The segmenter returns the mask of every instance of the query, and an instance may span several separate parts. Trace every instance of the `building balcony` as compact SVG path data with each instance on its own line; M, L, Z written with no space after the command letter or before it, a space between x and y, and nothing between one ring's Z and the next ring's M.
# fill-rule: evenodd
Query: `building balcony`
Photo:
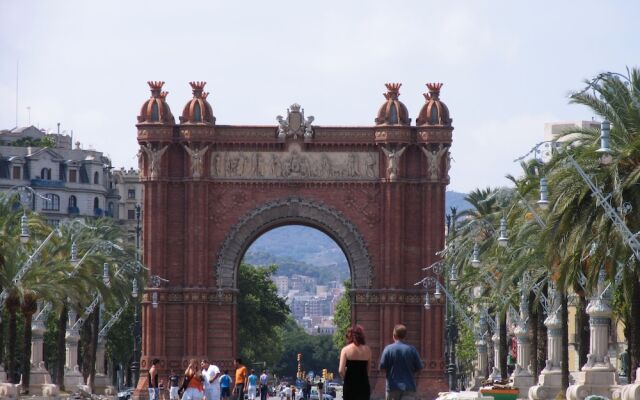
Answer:
M79 215L80 211L78 207L68 207L67 212L68 210L68 214L73 215Z
M31 179L31 181L30 186L34 188L39 187L60 188L64 188L65 186L65 182L60 180L56 180L36 179Z
M94 208L94 216L99 217L103 216L104 212L104 210L100 208Z

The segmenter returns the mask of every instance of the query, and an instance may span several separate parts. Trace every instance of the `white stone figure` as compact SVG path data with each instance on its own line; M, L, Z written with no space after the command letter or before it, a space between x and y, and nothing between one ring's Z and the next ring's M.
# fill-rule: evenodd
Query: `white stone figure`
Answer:
M440 168L442 156L446 153L448 153L448 147L439 144L437 150L428 151L426 147L421 147L421 149L427 158L428 162L428 167L430 175L430 180L438 180L440 173ZM445 167L448 174L449 166L449 158L447 154L447 159Z
M348 177L355 177L359 176L358 165L358 158L356 153L349 153L347 157L346 172Z
M278 139L284 139L286 136L288 129L288 125L289 127L288 121L284 119L284 117L280 115L279 114L276 118L278 122L279 126L278 127Z
M190 155L191 159L191 172L193 178L200 178L202 174L202 170L204 155L208 149L208 146L198 149L199 148L192 149L185 145L183 145L186 152Z
M394 182L397 178L398 168L400 159L407 147L405 146L398 150L389 150L384 147L381 148L387 157L387 172L390 180Z
M311 125L314 120L314 116L308 116L305 121L304 124L305 131L304 132L304 138L307 139L311 139L313 136L313 130Z
M215 153L211 160L211 176L223 176L224 174L224 169L222 165L222 155L219 153Z
M375 177L377 176L377 172L376 168L378 159L377 154L373 153L369 153L367 158L365 160L365 166L366 176L369 177Z
M166 145L160 149L153 149L152 144L146 144L145 146L141 146L141 149L145 154L149 162L150 178L155 180L159 174L160 164L162 157L168 148L168 145Z
M138 162L139 168L138 167L139 172L139 176L140 178L144 178L145 177L144 172L144 153L141 147L137 153Z

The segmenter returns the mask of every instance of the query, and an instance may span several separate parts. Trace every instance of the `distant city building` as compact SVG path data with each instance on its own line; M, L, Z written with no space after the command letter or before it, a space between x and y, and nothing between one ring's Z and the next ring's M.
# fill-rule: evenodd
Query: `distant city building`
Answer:
M294 318L301 327L308 333L313 335L322 334L333 334L335 327L333 324L333 316L336 306L344 291L344 287L341 283L338 287L335 281L329 282L323 285L317 284L316 278L304 275L295 274L290 277L280 275L272 276L272 280L278 289L278 295L286 299Z
M82 149L77 141L72 149L72 138L68 135L56 133L52 134L31 126L27 127L0 131L0 191L5 192L16 186L29 186L39 194L31 199L30 209L42 215L51 225L56 225L64 218L104 216L114 217L118 204L119 197L112 178L111 161L99 151Z
M278 294L278 296L283 297L283 298L288 296L287 295L289 291L289 277L280 275L276 275L278 276L273 276L272 279L277 288Z
M131 242L135 241L137 219L136 221L136 204L143 205L143 186L139 178L139 171L132 169L126 170L123 168L113 171L113 180L119 196L118 206L114 217L118 219L126 228Z

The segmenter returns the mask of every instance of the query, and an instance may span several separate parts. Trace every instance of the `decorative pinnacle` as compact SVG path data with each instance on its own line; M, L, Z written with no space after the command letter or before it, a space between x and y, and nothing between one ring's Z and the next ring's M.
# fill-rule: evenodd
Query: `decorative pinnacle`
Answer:
M168 91L164 91L160 93L159 97L163 99L164 99L168 96L169 92Z
M439 96L440 90L443 85L443 83L427 83L426 85L428 89L430 94L428 98L426 99L429 100L430 98L437 99ZM427 97L426 93L424 97Z
M300 111L301 107L299 104L295 103L290 106L291 111L298 112Z
M386 83L385 85L388 91L388 92L384 94L384 96L387 100L391 99L396 101L399 95L399 90L402 85L401 83Z
M202 94L202 98L206 100L208 96L210 93L208 92L203 92Z
M193 82L189 82L190 86L192 87L194 96L199 97L201 97L203 89L206 84L206 82L202 81L191 81Z
M147 81L148 84L151 90L152 96L153 97L159 97L163 86L165 82L163 81Z

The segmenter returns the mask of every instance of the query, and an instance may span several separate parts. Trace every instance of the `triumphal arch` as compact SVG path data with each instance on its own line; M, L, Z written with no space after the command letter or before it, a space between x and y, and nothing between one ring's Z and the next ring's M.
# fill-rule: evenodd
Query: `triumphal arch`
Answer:
M165 278L146 288L142 308L143 338L139 389L146 388L146 373L153 358L160 359L161 371L183 370L189 358L209 358L228 368L237 354L237 270L245 251L255 239L272 228L289 224L301 224L319 229L332 237L345 253L351 271L352 320L364 327L376 361L384 345L390 342L393 325L404 322L408 328L408 342L416 346L427 367L418 375L419 392L432 395L445 388L443 344L443 307L423 308L423 290L413 285L427 273L421 269L434 263L444 244L445 190L449 181L450 151L453 130L448 109L439 97L442 83L427 84L426 100L413 125L406 107L399 99L400 84L387 84L384 100L371 126L321 126L298 104L273 109L281 114L268 126L218 124L202 82L190 82L194 97L186 103L177 124L170 110L162 82L149 82L151 96L142 106L137 123L141 180L144 185L144 260L151 274ZM374 371L370 381L375 395L384 394L384 376Z

